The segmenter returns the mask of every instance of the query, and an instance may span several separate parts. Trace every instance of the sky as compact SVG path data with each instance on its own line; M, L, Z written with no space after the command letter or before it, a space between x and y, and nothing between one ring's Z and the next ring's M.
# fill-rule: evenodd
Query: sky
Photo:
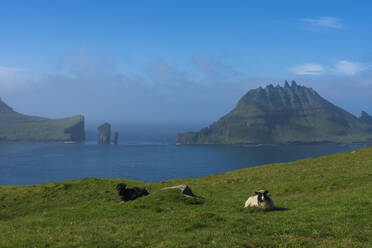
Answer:
M271 84L283 84L284 80L296 80L298 84L313 88L321 95L333 103L358 116L363 109L372 115L372 31L371 1L216 1L168 1L164 0L110 1L77 0L51 1L32 1L2 0L0 4L0 97L17 112L54 118L83 114L88 122L165 123L206 123L214 121L231 110L237 102L248 90Z

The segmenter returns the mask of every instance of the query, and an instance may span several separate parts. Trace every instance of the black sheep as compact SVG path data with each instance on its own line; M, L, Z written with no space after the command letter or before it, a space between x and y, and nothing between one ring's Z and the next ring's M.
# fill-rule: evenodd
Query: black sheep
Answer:
M144 188L140 188L136 187L130 188L126 188L126 184L122 183L119 183L116 187L117 192L118 190L118 195L120 196L122 201L125 202L132 200L134 200L139 197L141 197L145 195L147 195L150 193Z

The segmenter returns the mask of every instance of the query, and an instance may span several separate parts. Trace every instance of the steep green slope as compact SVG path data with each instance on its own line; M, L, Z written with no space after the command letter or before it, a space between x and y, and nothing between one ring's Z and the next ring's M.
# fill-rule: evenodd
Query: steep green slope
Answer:
M81 141L85 139L84 124L84 117L80 115L72 117L59 119L51 119L33 116L23 115L14 111L0 99L0 140L17 141Z
M372 125L355 117L351 114L327 101L312 89L297 85L293 80L291 87L286 81L284 87L270 85L265 88L261 88L251 90L241 98L235 108L229 113L208 127L204 128L199 132L191 132L178 135L178 142L184 144L223 144L246 143L278 143L301 142L359 142L372 141Z
M85 179L40 185L18 186L0 186L0 247L152 247L275 247L372 247L372 147L311 159L301 160L289 163L259 166L201 178L174 180L157 183L144 183L122 179ZM268 189L277 207L276 211L261 212L243 208L245 200L258 189ZM114 187L120 182L124 182L131 186L147 187L150 195L125 204L120 204ZM162 191L161 187L187 183L195 193L205 199L193 200L182 197L179 193Z

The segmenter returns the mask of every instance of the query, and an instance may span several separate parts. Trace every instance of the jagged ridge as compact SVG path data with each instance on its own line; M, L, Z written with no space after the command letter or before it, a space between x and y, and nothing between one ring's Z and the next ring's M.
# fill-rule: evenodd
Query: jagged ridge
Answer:
M199 132L190 132L178 135L178 142L184 144L224 144L247 143L286 143L299 142L303 143L316 142L361 142L372 141L371 125L368 116L362 114L362 117L358 119L353 115L329 102L323 98L313 89L297 85L294 80L290 86L286 80L284 87L270 85L264 88L261 87L257 89L251 90L241 98L234 109L219 120L208 127L204 128Z

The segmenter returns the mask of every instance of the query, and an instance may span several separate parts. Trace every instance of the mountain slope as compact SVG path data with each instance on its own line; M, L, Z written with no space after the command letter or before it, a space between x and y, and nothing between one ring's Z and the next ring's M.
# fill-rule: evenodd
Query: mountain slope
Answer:
M363 122L369 125L372 125L372 116L369 115L364 111L363 110L359 119Z
M184 144L223 144L246 143L267 143L312 142L359 142L372 141L372 126L365 121L362 121L346 111L334 105L323 98L313 89L298 85L293 81L291 86L286 82L284 87L270 85L265 88L261 88L251 90L241 98L235 108L229 113L208 127L204 128L199 132L190 132L178 135L178 142Z
M50 119L41 117L24 115L16 112L0 99L0 140L17 141L82 141L85 139L84 124L84 117L81 115L59 119Z

